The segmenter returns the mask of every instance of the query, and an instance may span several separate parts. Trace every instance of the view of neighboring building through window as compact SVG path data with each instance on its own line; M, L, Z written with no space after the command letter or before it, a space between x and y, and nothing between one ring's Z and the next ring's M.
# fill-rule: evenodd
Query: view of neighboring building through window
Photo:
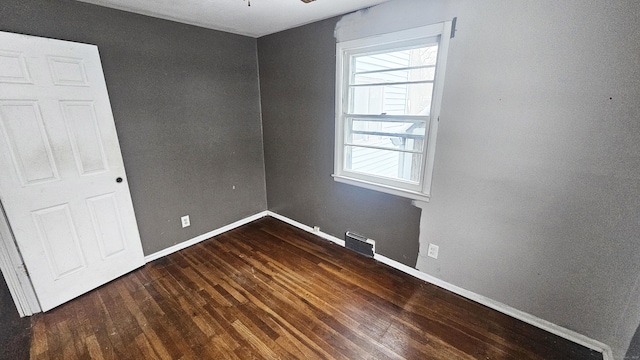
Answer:
M354 171L419 183L422 171L422 158L429 112L432 98L438 45L436 41L433 45L397 51L354 56L351 63L352 72L349 88L349 108L347 114L345 168ZM381 115L381 118L351 117L348 115ZM413 115L410 119L404 115Z
M336 139L336 164L334 177L339 181L360 185L356 182L365 182L368 188L379 184L383 190L391 188L425 196L429 195L427 183L429 161L428 142L435 138L432 109L435 99L439 101L438 86L444 72L438 70L443 65L444 56L438 54L442 46L443 30L447 23L434 26L389 34L378 39L374 38L338 43L337 50L338 61Z

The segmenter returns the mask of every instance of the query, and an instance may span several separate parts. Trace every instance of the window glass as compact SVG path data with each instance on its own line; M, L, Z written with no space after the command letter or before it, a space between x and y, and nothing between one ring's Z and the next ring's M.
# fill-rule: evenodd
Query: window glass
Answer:
M428 198L431 178L435 134L438 124L432 118L438 110L444 72L441 68L445 62L448 43L451 21L424 27L362 39L338 43L336 56L338 60L336 104L336 157L334 178L339 181L418 199Z

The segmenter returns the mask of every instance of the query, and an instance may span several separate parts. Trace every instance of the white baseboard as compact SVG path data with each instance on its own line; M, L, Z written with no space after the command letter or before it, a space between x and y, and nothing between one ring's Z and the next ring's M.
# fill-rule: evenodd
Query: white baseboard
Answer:
M614 360L611 348L607 345L578 333L532 315L486 297L447 282L388 258L375 253L374 259L406 273L424 281L444 289L514 318L541 329L603 354L603 360Z
M264 211L237 221L233 223L211 231L186 241L180 243L144 257L147 263L181 250L218 235L254 221L263 217L268 216L268 211Z
M611 348L607 345L578 333L509 306L473 292L462 288L427 274L379 254L375 254L374 259L414 277L449 291L500 312L578 344L602 353L604 360L614 360ZM150 262L208 239L266 216L270 216L298 228L344 247L345 241L334 236L323 232L271 211L264 211L220 228L160 251L145 257L146 262Z
M401 271L407 274L444 289L514 318L588 348L603 353L603 360L614 360L613 354L611 348L607 345L578 333L509 306L473 292L462 288L422 272L379 254L374 254L374 259ZM267 210L267 215L280 220L298 228L343 246L345 245L345 241L321 231L316 231L311 227L300 223L279 214Z
M275 218L291 225L320 237L338 244L344 247L345 245L345 241L340 239L336 237L325 233L321 231L317 231L312 227L308 226L286 217L276 213L267 210L267 215L271 217Z

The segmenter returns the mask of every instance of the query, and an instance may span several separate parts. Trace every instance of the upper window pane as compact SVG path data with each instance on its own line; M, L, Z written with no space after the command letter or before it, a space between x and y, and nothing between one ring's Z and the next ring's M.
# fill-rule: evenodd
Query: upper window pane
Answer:
M427 66L436 64L437 56L438 44L434 43L427 46L419 46L410 48L403 50L394 50L386 52L358 55L354 56L354 64L353 68L356 73L375 70L386 70L404 68L412 66Z
M428 66L430 67L383 71L377 71L358 73L355 72L352 85L384 84L412 81L433 81L435 76L435 66Z
M425 46L418 46L401 50L363 54L351 56L351 63L349 81L349 103L348 112L352 114L375 115L383 114L392 115L429 115L432 97L438 48L438 43Z
M377 85L369 86L363 86L351 87L350 95L349 114L374 115L422 115L426 116L430 115L431 102L433 91L433 83L419 83L417 84Z

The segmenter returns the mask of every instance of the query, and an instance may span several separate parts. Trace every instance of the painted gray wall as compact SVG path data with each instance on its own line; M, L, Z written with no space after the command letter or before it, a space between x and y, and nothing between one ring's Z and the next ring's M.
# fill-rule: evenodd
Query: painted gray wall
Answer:
M334 136L335 41L333 36L334 28L338 18L334 18L258 39L259 66L262 108L268 205L270 210L310 226L318 226L325 232L344 239L344 232L349 230L361 233L376 240L377 252L411 266L415 265L418 249L419 209L410 205L410 200L335 182L331 176L333 172Z
M640 101L640 3L633 1L579 1L552 2L465 2L452 5L450 14L459 16L459 32L453 42L438 143L432 202L424 208L422 232L425 241L441 245L439 261L425 261L420 270L611 345L617 357L622 357L640 319L640 292L635 281L640 274Z
M382 10L362 12L363 19L377 13L364 27L383 32L400 24L405 27L434 23L458 17L458 30L451 44L439 132L431 202L423 206L420 241L440 245L439 260L417 259L417 267L428 274L611 345L617 357L623 357L640 319L640 100L640 3L636 1L574 0L560 1L448 0L401 0L383 4ZM407 201L335 183L331 179L333 157L334 19L258 39L269 208L309 225L319 225L337 236L347 229L362 231L379 242L380 253L409 264L414 258L415 209ZM357 16L340 25L358 32Z
M0 12L0 30L95 44L99 48L145 254L153 253L266 209L266 203L257 65L256 39L210 30L73 1L55 0L3 0ZM191 215L191 228L181 229L180 216Z

